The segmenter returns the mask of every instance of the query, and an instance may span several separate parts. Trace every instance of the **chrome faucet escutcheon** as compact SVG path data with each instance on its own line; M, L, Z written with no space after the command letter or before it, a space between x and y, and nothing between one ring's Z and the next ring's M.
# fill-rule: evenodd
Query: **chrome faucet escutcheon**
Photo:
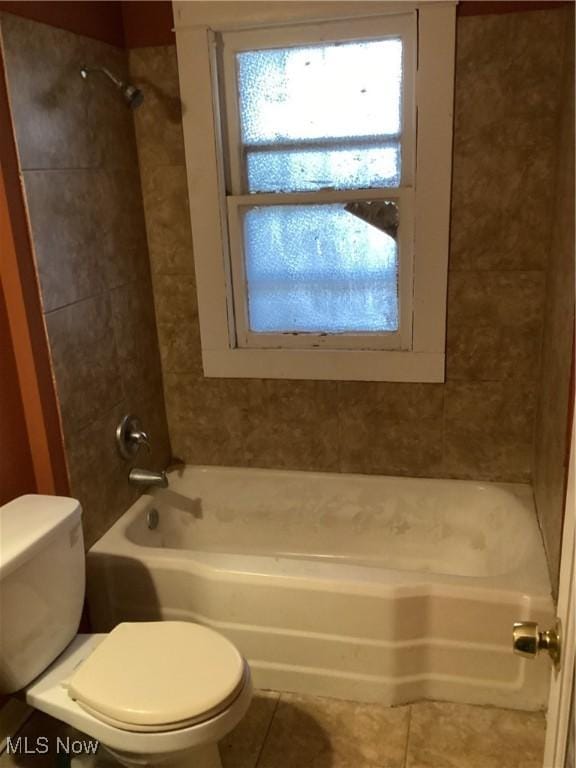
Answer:
M116 442L120 455L127 461L135 457L142 446L150 452L150 435L143 429L139 418L133 415L126 415L121 420L116 430Z

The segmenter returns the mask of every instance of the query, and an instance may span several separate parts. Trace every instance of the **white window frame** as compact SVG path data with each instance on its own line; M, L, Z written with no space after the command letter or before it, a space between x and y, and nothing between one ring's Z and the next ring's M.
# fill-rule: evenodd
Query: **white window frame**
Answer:
M445 330L452 136L455 18L455 2L314 2L310 3L212 2L176 2L174 6L186 156L204 373L210 377L409 381L444 381ZM368 349L365 336L346 335L345 348L334 348L331 338L311 348L301 348L299 341L287 343L283 333L277 348L266 338L263 349L253 337L250 346L238 346L238 332L246 333L245 298L238 291L243 261L239 248L238 213L242 206L255 205L255 198L272 199L275 204L295 201L296 196L312 202L316 193L256 195L233 195L226 200L221 114L217 83L218 67L215 34L251 30L257 39L263 30L281 41L285 29L301 23L320 24L339 19L364 19L368 25L375 25L379 18L394 15L413 16L418 36L418 61L415 81L417 117L416 173L413 185L408 166L400 188L322 193L322 200L384 199L399 200L401 208L399 243L402 254L400 308L409 307L410 317L402 317L401 325L412 337L395 340L396 348L391 350L385 334L379 335L381 348L375 348L373 335ZM402 298L402 291L413 289L411 305Z
M414 13L382 16L377 18L333 21L323 23L230 32L223 35L222 58L225 87L230 174L229 185L231 194L227 195L228 233L232 271L232 290L234 305L234 332L237 348L291 349L410 349L412 341L413 231L413 197L415 116L413 86L416 67L416 18ZM246 194L245 170L241 155L239 107L236 88L236 54L242 51L321 43L387 38L402 38L403 92L401 123L402 178L400 187L374 188L363 190ZM302 204L350 202L360 200L394 201L400 209L400 223L397 241L399 273L399 329L395 332L365 333L252 333L249 328L241 214L245 207L264 205Z

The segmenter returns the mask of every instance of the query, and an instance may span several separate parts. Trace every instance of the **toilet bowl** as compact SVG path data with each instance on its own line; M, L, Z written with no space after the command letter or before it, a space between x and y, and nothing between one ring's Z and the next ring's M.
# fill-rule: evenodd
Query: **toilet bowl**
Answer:
M73 727L96 740L123 765L185 765L189 768L221 768L217 742L239 723L251 702L252 690L249 666L232 643L213 629L187 622L149 622L120 624L107 634L77 634L84 587L84 555L78 502L53 497L26 496L0 508L3 535L0 544L0 607L4 616L0 633L0 693L15 692L31 706Z

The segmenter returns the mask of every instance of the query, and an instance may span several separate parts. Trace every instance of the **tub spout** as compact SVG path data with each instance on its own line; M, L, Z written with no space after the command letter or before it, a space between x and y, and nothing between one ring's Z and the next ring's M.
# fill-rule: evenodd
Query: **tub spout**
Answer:
M153 471L137 468L130 469L129 478L129 482L133 485L142 487L153 486L163 488L168 487L168 479L165 471Z

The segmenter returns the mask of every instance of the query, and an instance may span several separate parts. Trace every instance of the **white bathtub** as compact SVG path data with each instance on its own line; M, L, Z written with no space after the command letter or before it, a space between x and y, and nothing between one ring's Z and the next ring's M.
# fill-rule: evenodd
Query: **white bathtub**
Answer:
M170 477L170 489L141 497L88 553L88 596L94 631L106 631L123 620L184 619L215 627L233 640L249 660L258 687L395 704L426 698L534 709L545 707L550 672L547 658L526 661L511 654L511 631L514 620L534 620L550 626L554 612L544 554L529 487L524 485L241 469L188 467ZM146 514L153 509L159 512L158 528L149 530Z

